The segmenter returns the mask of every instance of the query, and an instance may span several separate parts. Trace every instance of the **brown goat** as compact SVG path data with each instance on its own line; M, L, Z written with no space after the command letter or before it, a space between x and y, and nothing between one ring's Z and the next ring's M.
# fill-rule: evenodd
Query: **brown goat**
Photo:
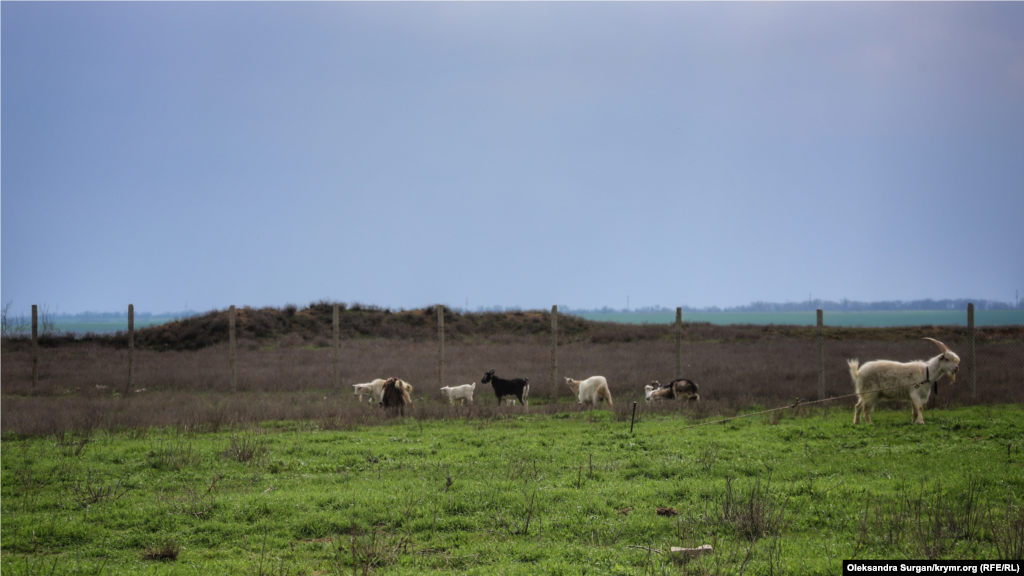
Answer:
M657 381L652 381L652 384L645 387L645 396L648 403L659 400L675 400L684 397L691 401L700 401L699 392L699 386L695 383L687 379L678 379L666 385L662 385Z
M381 405L386 409L393 412L397 411L404 416L404 405L413 403L407 388L401 381L393 377L387 380L383 387Z

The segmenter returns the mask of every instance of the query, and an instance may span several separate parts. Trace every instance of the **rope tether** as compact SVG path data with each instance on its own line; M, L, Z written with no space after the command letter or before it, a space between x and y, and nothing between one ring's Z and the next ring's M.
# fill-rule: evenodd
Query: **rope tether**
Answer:
M917 387L928 382L929 378L922 382L895 386L876 390L868 392L854 393L825 399L805 402L798 397L793 404L772 409L741 415L714 421L691 425L679 428L670 429L665 432L670 432L689 429L707 425L724 423L732 420L754 416L797 407L803 405L809 405L863 395L912 386Z

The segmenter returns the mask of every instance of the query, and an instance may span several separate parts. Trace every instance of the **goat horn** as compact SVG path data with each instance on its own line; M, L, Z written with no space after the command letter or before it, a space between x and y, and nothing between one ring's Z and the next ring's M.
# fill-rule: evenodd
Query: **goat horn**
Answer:
M930 337L925 337L922 339L931 341L935 343L939 347L941 352L947 353L952 351L943 343Z

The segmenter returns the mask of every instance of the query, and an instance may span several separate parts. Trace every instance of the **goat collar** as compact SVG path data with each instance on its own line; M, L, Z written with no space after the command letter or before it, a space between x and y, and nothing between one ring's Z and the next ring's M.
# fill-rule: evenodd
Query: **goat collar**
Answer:
M917 386L930 383L932 386L932 393L937 397L937 378L935 381L931 381L930 374L930 366L926 365L926 379L918 384Z
M922 381L915 385L915 389L921 386L922 385L929 384L931 383L930 376L930 367L926 364L925 369L926 367L926 376L925 380Z

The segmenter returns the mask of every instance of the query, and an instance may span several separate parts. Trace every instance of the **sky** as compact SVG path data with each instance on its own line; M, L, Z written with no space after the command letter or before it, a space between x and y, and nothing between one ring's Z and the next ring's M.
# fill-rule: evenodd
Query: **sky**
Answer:
M973 298L1012 302L1024 283L1024 3L545 3L391 3L3 2L0 11L0 296L16 312L38 303L57 313L125 310L157 312L307 304L320 299L409 309L440 303L454 307L593 308L708 306L846 298L859 301Z

